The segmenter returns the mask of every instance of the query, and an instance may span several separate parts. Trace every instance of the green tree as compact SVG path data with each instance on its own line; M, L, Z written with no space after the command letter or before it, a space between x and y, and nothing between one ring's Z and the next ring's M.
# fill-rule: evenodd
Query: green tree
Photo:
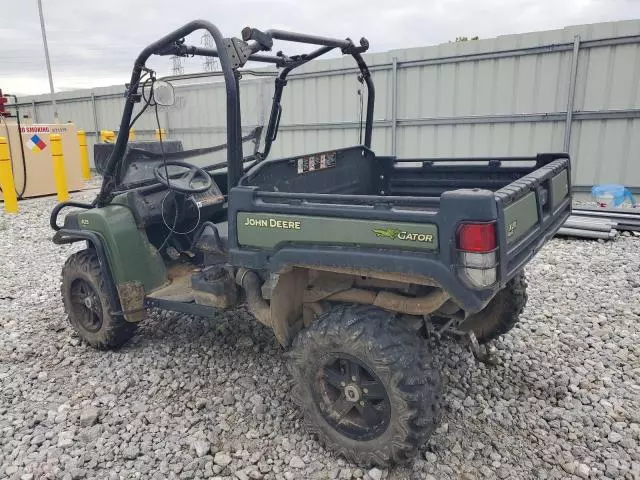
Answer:
M470 37L470 38L466 36L460 36L456 37L454 41L455 43L468 41L479 40L479 38L476 34L476 36ZM452 43L451 41L448 43Z

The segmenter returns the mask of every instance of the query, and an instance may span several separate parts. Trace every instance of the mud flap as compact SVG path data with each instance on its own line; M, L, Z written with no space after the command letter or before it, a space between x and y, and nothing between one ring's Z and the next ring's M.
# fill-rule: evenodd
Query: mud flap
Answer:
M135 323L145 319L147 315L144 303L145 297L145 291L141 282L129 282L117 285L118 294L122 308L124 317L128 322Z
M307 282L307 276L308 272L304 269L294 268L284 273L281 273L274 288L270 302L272 325L274 333L278 341L282 346L286 347L290 345L295 335L302 326L303 302L303 297Z

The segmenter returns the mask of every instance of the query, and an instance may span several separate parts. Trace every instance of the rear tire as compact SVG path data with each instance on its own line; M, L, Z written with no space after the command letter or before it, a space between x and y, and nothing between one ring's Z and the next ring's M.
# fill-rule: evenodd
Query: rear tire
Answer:
M306 426L326 447L363 466L377 465L382 467L411 460L435 429L439 418L441 386L440 372L432 358L426 340L405 324L397 315L371 306L353 305L333 306L296 337L290 357L289 367L295 382L295 397L302 410Z
M515 275L507 284L505 288L498 292L495 296L483 310L470 316L462 323L461 327L463 331L473 331L477 339L480 344L486 343L508 332L517 324L520 315L526 306L527 298L527 283L524 271L522 270Z
M108 298L108 293L105 280L96 251L89 249L85 249L71 255L67 260L62 271L62 281L61 290L64 306L70 323L84 341L95 348L103 350L121 347L125 343L132 337L136 329L136 325L128 322L121 316L109 314L111 308Z

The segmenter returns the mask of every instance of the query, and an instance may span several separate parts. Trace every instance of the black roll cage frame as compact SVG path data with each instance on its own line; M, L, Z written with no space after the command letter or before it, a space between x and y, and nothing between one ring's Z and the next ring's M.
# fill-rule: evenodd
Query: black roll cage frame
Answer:
M369 49L369 42L363 36L358 47L350 38L343 40L273 29L262 32L254 28L246 27L242 30L242 40L235 38L225 38L214 24L205 20L196 20L188 23L147 46L137 57L125 95L126 101L115 145L105 167L101 189L94 203L99 207L108 204L116 184L115 175L118 163L124 156L128 141L130 125L135 103L140 101L139 89L142 72L147 71L145 64L151 55L205 56L219 58L226 88L227 128L227 183L228 191L237 185L243 174L242 129L239 92L240 67L249 61L273 64L282 70L275 80L275 90L266 135L264 151L260 156L262 160L266 158L276 137L282 112L281 101L283 90L287 83L287 76L294 69L337 48L344 54L352 56L360 70L362 79L368 88L364 141L364 147L371 148L375 91L369 70L361 54ZM271 50L274 39L321 46L309 53L289 57L280 52L275 55L265 55L257 52ZM211 49L184 45L184 37L200 29L208 31L214 39L216 49Z

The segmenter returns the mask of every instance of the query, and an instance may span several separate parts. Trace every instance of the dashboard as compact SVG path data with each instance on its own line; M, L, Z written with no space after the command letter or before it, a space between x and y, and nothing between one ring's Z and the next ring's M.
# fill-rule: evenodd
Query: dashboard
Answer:
M179 214L176 225L187 223L191 224L190 220L194 220L199 217L201 221L210 220L218 213L226 209L226 200L220 188L214 180L210 189L204 192L193 194L186 194L170 191L162 184L154 184L136 188L123 192L115 197L113 203L122 204L128 206L132 212L139 226L146 227L163 223L163 212L165 222L173 223L175 212L177 204Z

